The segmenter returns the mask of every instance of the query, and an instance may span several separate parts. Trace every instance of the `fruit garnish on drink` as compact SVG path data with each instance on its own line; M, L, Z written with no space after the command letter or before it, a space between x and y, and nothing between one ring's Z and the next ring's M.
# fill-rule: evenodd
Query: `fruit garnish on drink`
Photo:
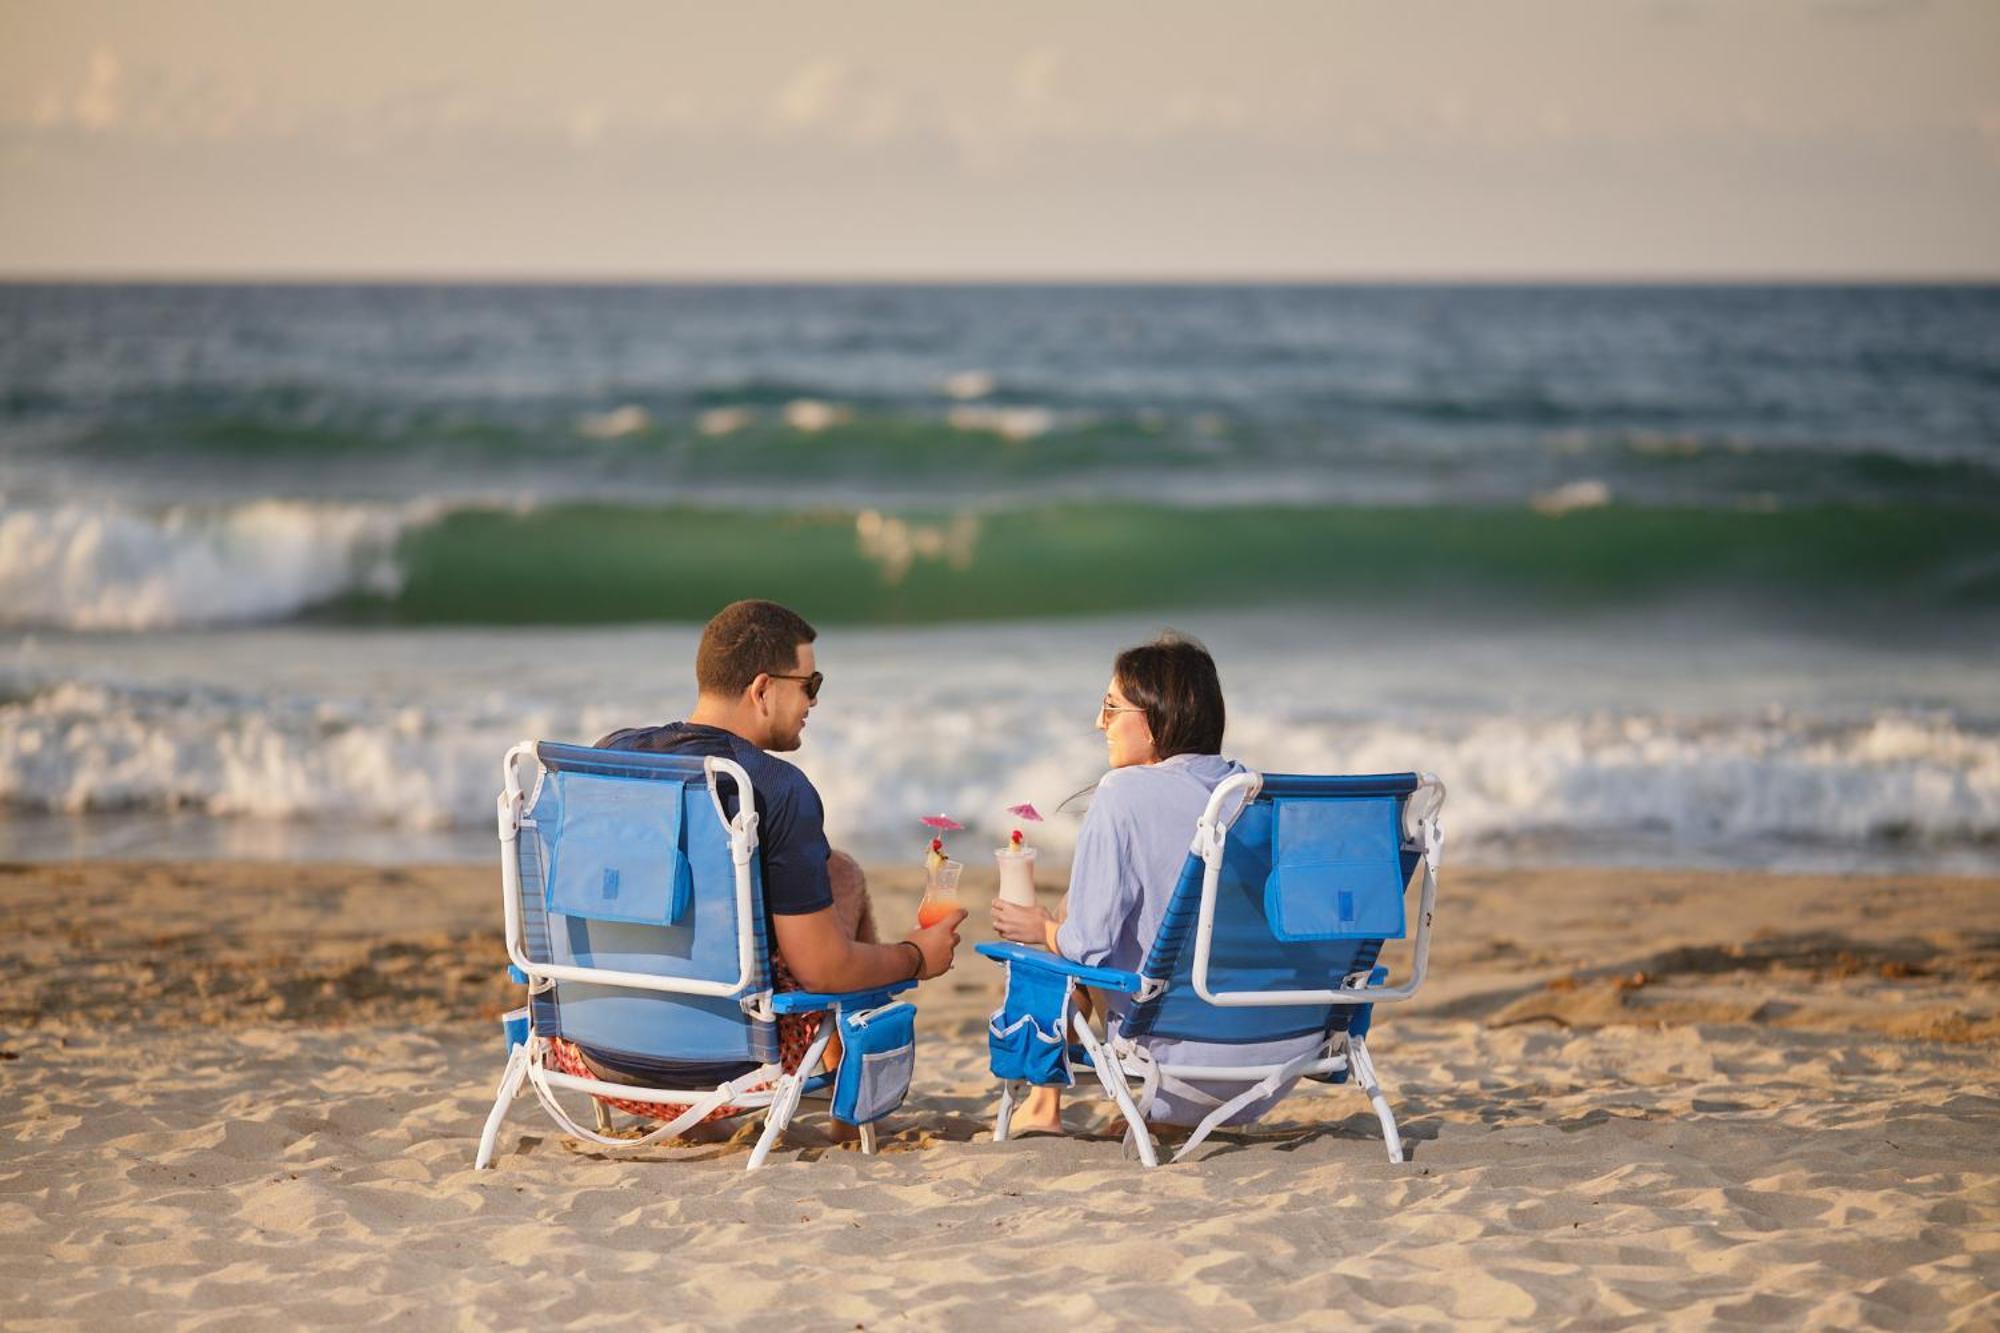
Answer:
M1022 906L1035 906L1034 876L1035 850L1026 845L1023 831L1017 827L1011 831L1007 845L995 851L998 876L998 898ZM1009 807L1007 812L1025 820L1040 822L1040 815L1030 803Z

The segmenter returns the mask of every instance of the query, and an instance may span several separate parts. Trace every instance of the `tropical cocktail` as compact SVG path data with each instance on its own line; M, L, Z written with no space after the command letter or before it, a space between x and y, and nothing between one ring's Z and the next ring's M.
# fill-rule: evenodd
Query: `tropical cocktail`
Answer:
M948 917L959 909L958 882L964 865L944 856L941 838L934 838L926 854L926 889L918 910L918 924L920 928L927 928Z

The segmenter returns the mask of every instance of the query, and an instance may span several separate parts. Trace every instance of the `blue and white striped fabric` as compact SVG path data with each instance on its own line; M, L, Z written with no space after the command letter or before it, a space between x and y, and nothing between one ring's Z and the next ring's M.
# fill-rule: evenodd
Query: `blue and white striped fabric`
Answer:
M1204 866L1188 852L1189 836L1216 786L1244 768L1219 756L1183 755L1155 764L1114 769L1100 781L1080 835L1072 871L1067 918L1058 934L1059 951L1070 960L1173 980L1165 997L1143 1006L1120 994L1109 997L1111 1014L1163 1065L1238 1066L1282 1064L1308 1052L1348 1021L1352 1007L1220 1008L1203 1003L1187 982ZM1263 901L1273 872L1274 799L1338 798L1343 810L1354 800L1389 801L1388 821L1400 814L1399 798L1415 788L1414 774L1381 781L1270 776L1265 795L1240 817L1230 836L1212 957L1216 983L1234 989L1337 985L1348 973L1372 967L1380 939L1287 945L1275 941ZM1169 1124L1194 1124L1208 1109L1162 1089L1151 1118ZM1388 822L1387 862L1373 867L1377 885L1387 885L1396 875L1398 841ZM1237 1124L1254 1120L1283 1097L1284 1088L1233 1116ZM1406 857L1393 888L1397 912L1414 857ZM1228 1085L1195 1084L1205 1091L1233 1091ZM1325 884L1301 875L1300 886Z
M526 946L532 961L589 966L709 981L730 981L739 975L734 868L726 831L712 808L701 757L608 751L544 743L536 751L546 773L533 796L521 841L521 905ZM657 1059L690 1062L775 1061L779 1050L774 1023L747 1015L736 996L709 997L641 992L566 979L535 998L537 1032L566 1037L608 1057L642 1066ZM589 889L609 869L636 862L632 823L655 819L660 861L653 863L654 897L664 909L663 873L679 861L687 866L687 901L672 924L636 922L626 902L591 903ZM751 861L757 970L749 991L769 988L769 968L758 867ZM618 821L600 817L608 807L623 815ZM560 893L565 880L582 891ZM554 892L547 867L558 867Z

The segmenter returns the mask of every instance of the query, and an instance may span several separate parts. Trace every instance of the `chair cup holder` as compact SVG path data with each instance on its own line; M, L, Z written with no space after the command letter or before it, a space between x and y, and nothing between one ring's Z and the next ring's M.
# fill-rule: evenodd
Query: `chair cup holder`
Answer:
M1034 1014L1024 1014L1007 1023L1003 1013L996 1013L988 1026L990 1068L995 1077L1007 1081L1022 1081L1039 1086L1071 1086L1074 1082L1067 1043L1058 1029L1053 1031Z
M836 1119L854 1125L870 1124L899 1109L908 1093L914 1070L914 1006L904 1001L853 1014L837 1010L844 1051L835 1081L831 1113Z

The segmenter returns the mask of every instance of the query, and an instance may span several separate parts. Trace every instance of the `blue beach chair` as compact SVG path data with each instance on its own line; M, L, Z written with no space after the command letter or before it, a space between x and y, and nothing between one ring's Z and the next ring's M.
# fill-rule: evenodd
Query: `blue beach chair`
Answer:
M1013 1105L1027 1084L1070 1086L1077 1064L1093 1071L1128 1123L1127 1140L1148 1167L1159 1162L1146 1119L1158 1092L1212 1107L1174 1157L1178 1161L1233 1115L1299 1076L1335 1083L1356 1079L1381 1122L1390 1161L1404 1160L1399 1132L1365 1044L1375 1002L1407 1000L1424 981L1443 836L1438 821L1444 786L1431 774L1332 777L1242 773L1217 786L1200 820L1163 924L1138 973L1083 966L1038 949L1007 943L981 943L976 950L1007 967L1007 994L989 1029L990 1068L1003 1085L994 1138L1005 1141ZM1141 1042L1148 1037L1231 1044L1274 1041L1321 1034L1321 1044L1285 1065L1163 1065ZM1411 976L1393 987L1377 961L1385 941L1406 938L1405 891L1422 867ZM1110 1018L1101 1042L1070 1002L1078 983L1135 997L1121 1019ZM1243 1092L1223 1100L1189 1083L1244 1083Z
M891 998L915 982L850 994L773 993L764 923L754 790L746 771L727 758L623 752L544 742L514 746L503 761L504 787L498 802L506 941L514 978L528 986L528 1005L508 1018L509 1058L479 1144L475 1167L488 1167L507 1108L526 1086L564 1131L610 1149L637 1148L677 1135L720 1109L766 1112L748 1169L760 1167L807 1095L829 1096L834 1117L859 1125L863 1152L875 1151L874 1122L901 1104L914 1065L914 1006ZM755 1068L705 1086L669 1090L572 1075L547 1065L549 1040L557 1036L589 1046L622 1067L660 1071ZM581 1126L557 1099L561 1092L688 1108L639 1138L614 1138L603 1102L596 1102L596 1129ZM779 1064L778 1015L827 1013L796 1073ZM837 1027L846 1050L837 1075L814 1073Z

